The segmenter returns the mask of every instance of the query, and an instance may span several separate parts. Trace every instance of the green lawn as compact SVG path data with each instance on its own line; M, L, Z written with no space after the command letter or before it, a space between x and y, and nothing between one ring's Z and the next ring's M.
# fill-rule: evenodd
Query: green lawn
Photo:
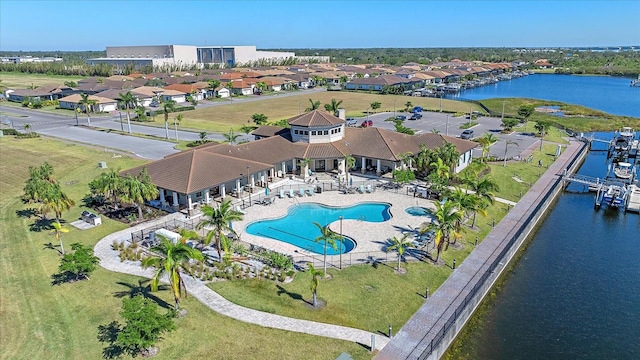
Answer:
M145 163L128 157L103 159L105 153L80 146L43 138L19 140L6 136L0 139L0 181L2 188L0 195L0 265L0 329L1 359L100 359L103 345L97 341L97 326L118 319L121 301L115 294L129 291L138 284L139 278L98 269L88 281L52 287L50 276L56 272L59 261L58 253L44 245L56 241L48 230L30 231L34 218L19 217L17 212L28 208L19 200L29 165L39 165L46 160L54 166L54 176L62 185L63 190L78 203L87 192L87 183L103 170L97 168L97 161L106 160L110 168L127 168ZM176 320L178 330L169 334L160 344L158 359L199 359L203 358L232 359L276 358L281 359L334 359L344 350L358 359L368 359L372 356L360 345L343 341L265 328L243 323L217 314L192 298L187 298L183 306L190 312L186 317ZM103 224L93 229L81 231L66 225L71 231L63 236L65 246L77 241L92 247L100 238L114 231L124 229L126 225L103 218ZM62 215L66 222L74 221L84 209L77 207ZM172 303L172 295L167 291L156 292L160 302Z
M62 85L67 81L72 81L77 82L85 77L75 76L49 75L45 74L32 74L16 72L0 72L0 85L11 88L26 88L30 86L57 85Z
M420 106L429 111L438 111L440 107L440 100L433 98L410 97L397 95L386 95L339 91L324 92L276 98L265 99L248 103L238 103L212 107L183 112L184 119L180 126L184 128L226 132L231 128L237 129L251 121L251 115L255 113L263 113L268 117L268 121L272 122L293 117L304 111L310 104L309 99L322 102L321 109L324 109L324 105L334 99L343 101L341 107L345 108L347 116L363 116L372 102L381 102L381 107L378 112L393 111L395 102L397 112L404 108L406 102L410 102L415 106ZM477 105L458 101L443 99L442 106L444 111L459 112L469 112L470 106L474 110L481 110Z
M640 119L636 118L612 115L604 112L577 105L562 103L563 102L519 98L491 99L481 100L480 102L492 111L496 113L501 113L504 100L504 109L505 117L509 117L518 118L517 110L522 105L547 106L559 106L566 116L559 117L544 113L535 112L527 119L531 122L541 121L547 121L558 124L575 131L612 131L621 129L624 126L630 126L634 128L640 128Z

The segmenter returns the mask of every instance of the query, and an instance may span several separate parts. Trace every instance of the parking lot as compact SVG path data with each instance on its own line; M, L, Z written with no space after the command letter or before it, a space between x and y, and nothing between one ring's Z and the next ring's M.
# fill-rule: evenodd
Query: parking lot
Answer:
M495 156L499 158L505 157L505 148L507 158L511 158L517 156L526 149L536 144L539 144L540 139L530 134L535 130L531 129L516 128L511 134L501 134L502 127L500 126L502 122L500 118L486 117L479 117L476 121L479 123L471 128L474 132L474 138L482 137L484 133L488 132L492 133L500 139L492 146L490 152L490 156ZM451 114L435 112L422 112L423 118L416 120L409 120L411 113L400 112L396 112L396 116L400 115L404 115L408 118L402 123L407 127L413 129L417 134L424 133L430 133L436 130L441 134L459 138L464 129L459 127L470 120L463 117L455 117ZM382 113L372 114L366 117L359 118L357 122L358 127L365 119L371 120L374 126L395 131L395 124L391 121L384 121L387 119L394 116L394 112L384 112ZM476 157L481 157L481 149L474 152ZM506 146L508 140L514 143Z

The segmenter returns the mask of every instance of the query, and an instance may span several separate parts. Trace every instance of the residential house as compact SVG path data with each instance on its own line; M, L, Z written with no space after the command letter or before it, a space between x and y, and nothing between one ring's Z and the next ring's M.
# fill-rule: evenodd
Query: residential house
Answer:
M89 111L98 112L108 112L117 110L117 101L113 99L106 98L94 95L89 95L88 99L96 102ZM82 98L81 94L74 94L69 96L59 99L59 107L62 109L67 109L74 110L79 108L84 112L85 110L84 105L80 104Z
M307 89L311 86L312 82L308 73L298 73L300 74L287 75L283 78L288 79L294 81L299 89Z
M174 90L189 95L194 99L198 101L202 100L206 98L207 88L208 85L205 82L204 87L196 85L195 84L175 84L166 86L163 88L165 91L170 90Z
M178 104L183 103L187 101L186 99L187 93L180 91L168 89L164 88L160 98L162 102L169 101L174 101Z
M382 91L385 87L390 86L402 86L408 83L412 83L410 80L394 76L395 75L381 75L381 76L365 78L357 78L353 79L345 84L345 89L350 90L359 90L378 91Z
M54 100L57 96L45 90L31 89L19 89L17 90L11 90L13 91L8 90L6 93L9 101L17 102L21 102L29 98L36 100L46 101L47 100Z
M546 59L539 59L534 62L534 65L541 69L551 69L555 66Z
M239 80L237 81L233 81L229 83L227 83L226 87L231 87L232 94L241 95L249 95L253 94L253 88L255 87L255 83L250 85L249 81Z

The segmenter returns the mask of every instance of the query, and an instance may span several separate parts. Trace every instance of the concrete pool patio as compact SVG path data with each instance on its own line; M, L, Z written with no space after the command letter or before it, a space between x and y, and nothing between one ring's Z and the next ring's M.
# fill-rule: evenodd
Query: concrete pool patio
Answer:
M340 191L329 191L301 197L296 194L292 199L286 195L283 199L278 197L269 205L253 205L245 209L242 221L233 223L234 229L240 237L241 241L296 257L304 254L322 255L309 252L289 243L247 233L245 229L249 224L256 221L280 218L286 216L290 208L307 203L315 203L335 207L344 207L369 202L387 203L391 205L390 212L392 216L389 220L381 222L368 222L364 220L358 220L346 219L342 221L342 234L351 238L356 242L356 247L349 253L382 252L388 238L403 236L403 232L411 232L430 218L423 216L413 216L405 212L406 208L414 206L429 208L434 208L433 201L418 197L407 196L405 188L394 190L385 190L381 188L376 188L374 184L384 184L384 181L371 181L367 183L372 184L373 192L346 194ZM330 223L330 229L340 234L340 220ZM327 261L337 261L340 255L330 255ZM323 219L308 219L310 223L315 222L322 222ZM356 183L369 179L357 178ZM290 182L294 186L300 183ZM272 193L278 193L277 187Z

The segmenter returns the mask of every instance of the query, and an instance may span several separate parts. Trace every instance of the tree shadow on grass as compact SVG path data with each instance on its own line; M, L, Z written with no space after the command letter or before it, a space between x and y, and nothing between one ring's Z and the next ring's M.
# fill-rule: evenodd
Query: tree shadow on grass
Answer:
M33 232L38 232L52 230L53 228L52 224L54 221L54 219L39 219L33 222L29 227L29 230ZM62 220L59 222L64 223Z
M57 251L59 255L63 255L59 245L55 245L51 242L43 244L43 250L46 249L53 250Z
M114 297L120 298L127 297L133 298L137 295L141 295L145 298L149 299L157 304L161 307L167 309L173 309L172 305L171 305L158 297L152 294L150 286L146 284L150 281L148 280L139 280L137 285L129 283L123 282L117 282L117 284L127 287L128 289L120 291L114 292ZM159 285L158 290L166 290L170 288L166 285Z
M85 278L81 277L80 278L71 272L67 271L59 273L58 273L51 275L52 282L50 283L53 285L61 285L65 283L72 283L78 281L80 281L86 279L86 276Z
M115 320L110 323L103 325L98 325L98 334L97 339L102 343L106 343L107 345L103 350L102 354L104 359L113 359L120 358L124 353L124 349L121 347L115 344L119 333L121 330L121 325Z
M26 218L30 219L30 218L38 216L38 210L35 208L27 208L29 209L16 210L15 212L18 217L22 218Z
M276 286L278 290L278 296L285 294L289 296L291 298L295 300L302 301L307 304L312 305L312 303L306 300L299 294L290 292L281 286L280 285L276 285Z

